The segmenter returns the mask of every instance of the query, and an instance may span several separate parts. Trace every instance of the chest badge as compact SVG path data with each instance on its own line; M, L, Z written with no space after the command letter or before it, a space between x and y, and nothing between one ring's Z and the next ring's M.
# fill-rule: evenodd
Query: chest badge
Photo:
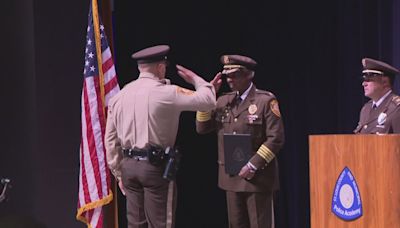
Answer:
M383 112L379 114L377 121L379 125L383 125L386 121L387 117L387 114Z
M249 115L250 114L252 115L255 114L258 108L257 107L255 104L251 104L248 108Z

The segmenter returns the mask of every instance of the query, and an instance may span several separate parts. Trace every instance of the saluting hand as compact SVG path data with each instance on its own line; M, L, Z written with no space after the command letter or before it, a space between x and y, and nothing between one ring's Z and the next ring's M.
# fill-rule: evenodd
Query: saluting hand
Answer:
M214 79L209 82L214 86L215 90L215 92L218 92L221 86L222 82L222 73L220 72L218 72L214 78Z
M194 85L194 78L196 77L200 77L197 74L190 70L180 65L176 65L177 69L178 69L178 73L186 82L191 84Z

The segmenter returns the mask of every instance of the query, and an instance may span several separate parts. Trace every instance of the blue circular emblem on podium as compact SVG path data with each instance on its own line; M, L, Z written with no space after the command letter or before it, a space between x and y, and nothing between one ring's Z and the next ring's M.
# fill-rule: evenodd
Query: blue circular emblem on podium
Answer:
M362 216L362 203L356 180L354 176L348 167L345 167L339 176L334 189L332 200L332 206L331 210L335 215L344 220L354 220Z

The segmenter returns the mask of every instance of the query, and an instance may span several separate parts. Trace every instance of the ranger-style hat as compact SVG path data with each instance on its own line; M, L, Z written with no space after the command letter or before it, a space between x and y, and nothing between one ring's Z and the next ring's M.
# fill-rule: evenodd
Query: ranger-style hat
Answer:
M224 63L222 74L229 74L244 69L246 69L254 71L257 64L257 62L251 58L249 57L238 55L222 55L220 59L222 63L223 65Z
M386 76L392 79L393 80L395 76L395 75L400 73L399 70L388 64L380 61L369 58L363 58L362 61L363 69L362 74L363 72L363 78L365 79L376 76Z
M131 57L136 60L139 64L142 63L147 63L158 62L163 60L167 60L167 55L170 49L171 48L167 45L156 45L158 46L149 47L134 53Z

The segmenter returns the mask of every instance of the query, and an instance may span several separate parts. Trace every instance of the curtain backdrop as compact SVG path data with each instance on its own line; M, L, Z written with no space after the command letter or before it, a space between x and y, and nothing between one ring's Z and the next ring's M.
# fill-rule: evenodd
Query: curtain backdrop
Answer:
M286 144L278 157L280 164L281 190L277 193L276 202L277 227L310 227L309 192L308 136L314 134L351 134L357 123L360 109L367 100L363 95L361 75L361 58L368 57L379 59L400 67L400 30L399 1L381 1L343 0L326 2L316 1L257 1L250 4L237 0L232 1L212 1L169 3L161 3L157 9L153 8L151 3L115 1L117 64L121 82L125 83L137 77L136 64L129 57L131 53L147 46L162 43L170 44L172 48L171 59L191 68L209 80L220 70L219 56L226 53L240 53L254 57L259 63L256 73L255 80L257 87L271 91L278 97L286 131ZM195 133L193 113L185 113L182 117L178 141L184 152L184 157L178 180L179 189L177 219L177 227L226 227L226 212L224 193L217 188L216 141L214 134L200 136ZM185 85L176 75L174 69L169 70L173 82Z
M173 1L132 1L114 0L114 45L116 57L116 67L121 87L137 77L136 63L129 56L141 48L166 42L172 49L170 57L172 64L179 63L192 69L210 81L221 68L219 58L222 54L237 53L252 56L259 64L255 77L256 87L274 92L278 99L286 130L286 145L278 156L280 164L281 189L276 196L276 223L279 228L310 227L309 192L308 136L314 134L350 134L357 124L360 109L367 100L363 95L361 84L361 58L368 57L379 59L400 67L400 0L364 0L300 1L292 0L270 1L261 0L249 2L237 0ZM84 227L75 219L78 185L78 155L80 135L80 101L87 16L89 1L70 1L32 0L27 4L17 1L3 4L1 18L4 26L1 85L2 111L2 147L0 163L0 177L9 177L13 180L12 199L0 206L0 223L4 215L9 214L15 218L31 218L48 227ZM184 155L178 178L177 228L228 227L224 192L217 188L217 151L215 134L199 135L195 132L195 114L187 112L182 115L177 141ZM177 75L173 65L167 70L171 80L176 84L188 87ZM123 196L120 196L120 226L124 226ZM400 93L400 84L397 78L396 91ZM229 90L224 86L223 91Z

